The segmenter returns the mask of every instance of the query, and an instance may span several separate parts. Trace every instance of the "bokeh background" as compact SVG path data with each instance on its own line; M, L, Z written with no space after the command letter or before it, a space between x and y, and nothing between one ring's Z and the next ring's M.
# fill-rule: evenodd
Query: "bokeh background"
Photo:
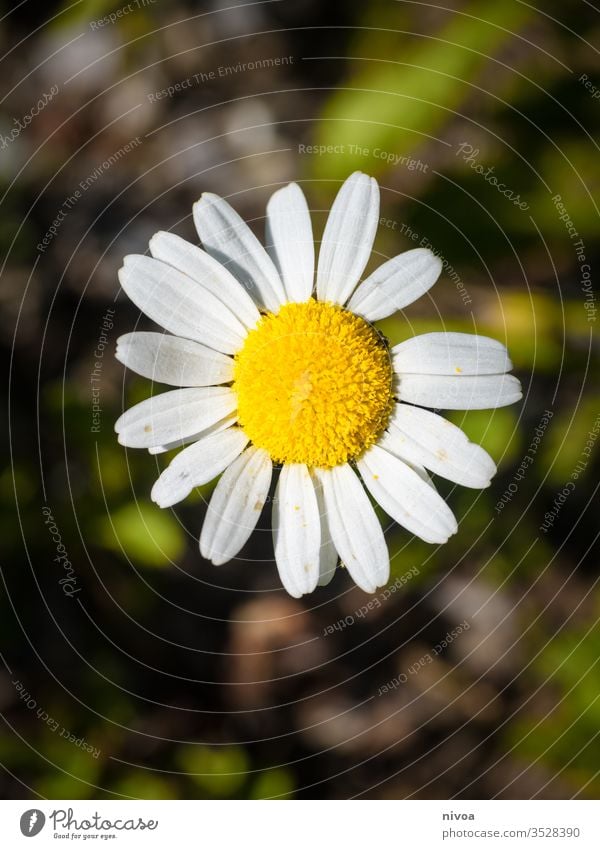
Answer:
M270 0L266 2L92 1L39 6L29 1L2 5L0 147L1 337L8 378L2 386L8 444L0 482L2 520L0 792L6 797L89 798L539 798L600 796L600 588L598 584L598 430L597 294L600 97L600 14L584 0L531 5L513 0L429 3L400 0ZM481 493L435 481L460 519L460 532L444 547L427 546L387 520L386 535L392 556L391 590L370 601L341 570L331 585L298 602L281 591L272 556L268 512L239 559L217 570L201 559L196 544L210 486L172 510L161 511L148 499L152 483L170 457L120 448L112 424L125 407L161 389L126 373L112 356L119 334L151 325L120 292L116 273L125 254L145 251L151 234L163 228L194 240L191 205L205 189L226 196L262 238L265 202L274 188L297 179L310 199L317 240L339 183L357 167L381 181L382 218L371 266L422 242L442 256L445 273L429 295L383 325L393 343L421 331L448 329L488 334L506 342L525 391L521 404L495 411L448 414L491 453L500 469L490 489Z

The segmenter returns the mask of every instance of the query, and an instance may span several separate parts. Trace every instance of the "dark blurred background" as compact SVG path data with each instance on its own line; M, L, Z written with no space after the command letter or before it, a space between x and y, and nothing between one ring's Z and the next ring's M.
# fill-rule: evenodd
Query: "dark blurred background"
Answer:
M35 4L3 4L0 151L2 276L0 288L7 448L0 484L3 555L0 624L0 792L6 797L91 798L349 798L538 798L600 796L600 595L597 554L600 405L597 350L597 298L600 95L600 15L589 2L545 2L540 10L513 0L483 0L445 5L399 0L271 0L247 4L146 0ZM385 530L392 556L392 584L373 603L340 571L331 585L299 601L286 597L275 572L268 513L238 560L217 569L201 559L196 544L210 486L164 512L148 498L153 481L171 457L120 448L112 427L123 408L151 394L150 383L125 372L112 356L118 335L149 324L119 290L116 273L125 254L145 251L151 234L162 228L194 240L191 205L205 189L226 196L262 238L265 201L276 187L297 179L309 197L317 239L340 181L357 168L378 177L382 190L381 223L371 267L407 248L428 244L443 258L445 273L429 295L383 325L391 341L440 328L488 334L506 342L525 391L522 403L502 410L449 414L492 454L500 469L490 489L481 493L435 481L460 519L460 532L443 548L428 547L388 521Z

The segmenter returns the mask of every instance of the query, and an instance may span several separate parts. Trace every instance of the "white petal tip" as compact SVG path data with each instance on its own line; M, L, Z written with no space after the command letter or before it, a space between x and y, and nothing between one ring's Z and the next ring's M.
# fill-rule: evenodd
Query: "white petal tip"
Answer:
M291 182L281 187L274 192L269 199L267 203L267 209L272 206L275 198L287 193L294 192L297 190L301 190L299 186L296 182Z
M447 543L451 536L457 532L453 531L446 536L441 535L437 536L432 536L427 539L422 538L424 542L433 545L443 545Z
M369 576L363 575L358 579L352 575L355 585L364 592L371 595L375 594L379 588L385 586L389 580L389 570L386 576L382 575L377 579L369 580ZM350 575L350 571L346 565L342 561L339 567L345 569Z
M150 495L151 499L159 508L163 509L172 506L177 501L172 501L162 492L162 488L155 484L151 491Z
M487 469L484 471L482 470L480 475L475 475L470 479L466 478L460 481L460 485L472 489L487 489L491 484L493 479L496 474L497 470L494 464L493 470Z
M197 200L193 207L197 207L203 204L209 204L220 201L221 197L215 193L209 192L203 192L198 201Z
M198 222L199 218L202 214L203 209L205 208L208 202L205 199L205 195L203 194L198 201L193 204L192 210L193 216L195 221Z
M319 578L319 565L314 564L307 564L302 571L299 568L294 570L279 565L279 574L281 582L284 588L289 595L295 598L300 598L305 595L313 593L318 586ZM277 559L278 553L276 548L275 554Z
M317 584L318 587L327 586L333 579L337 570L337 567L334 567L327 572L320 575Z
M368 594L373 594L377 591L378 587L376 584L367 584L363 582L357 585L362 591Z
M215 566L219 566L223 565L228 562L232 558L226 557L219 555L214 555L213 557L209 558L211 563Z
M443 266L442 261L439 256L433 253L431 250L427 249L428 254L430 254L430 262L432 266L435 266L438 277L441 274Z
M138 260L144 256L140 254L130 254L123 257L123 265L119 270L119 274L124 271L128 268L137 263Z
M152 255L154 256L157 246L158 248L166 236L168 238L170 234L165 231L157 231L151 238L149 241L149 249Z
M414 534L425 542L432 545L442 545L447 543L451 537L458 532L458 526L456 522L451 525L446 527L445 531L436 531L421 535L422 534Z
M304 592L300 592L295 589L293 591L292 588L283 585L283 587L286 593L293 598L298 599L299 599L306 593Z
M215 566L220 566L229 561L231 557L218 554L205 546L201 539L199 544L201 556Z

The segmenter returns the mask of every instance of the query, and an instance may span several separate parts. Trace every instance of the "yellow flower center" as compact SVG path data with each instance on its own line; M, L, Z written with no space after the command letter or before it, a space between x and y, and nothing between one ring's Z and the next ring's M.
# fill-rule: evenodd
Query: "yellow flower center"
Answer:
M332 467L356 458L375 441L386 426L392 406L392 369L388 350L384 340L368 322L337 305L309 300L308 302L285 304L277 314L267 313L249 333L235 360L233 389L237 392L239 422L254 445L266 450L274 462L303 463L312 467Z

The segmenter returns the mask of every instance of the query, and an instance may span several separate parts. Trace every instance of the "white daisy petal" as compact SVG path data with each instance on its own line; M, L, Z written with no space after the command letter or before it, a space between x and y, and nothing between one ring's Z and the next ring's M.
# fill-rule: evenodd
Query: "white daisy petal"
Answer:
M393 366L397 373L433 374L440 375L498 375L513 369L505 346L497 340L481 335L452 332L434 332L416 336L406 340L392 348Z
M271 259L264 248L248 226L238 214L225 200L211 193L204 193L201 198L194 206L193 211L196 228L206 251L227 268L246 288L260 305L273 312L277 312L279 308L286 300L283 284Z
M152 500L162 508L168 507L186 498L193 489L210 481L222 472L239 456L249 442L248 438L240 428L231 428L206 436L180 452L162 473L154 485L151 494Z
M185 274L155 259L140 255L125 256L123 267L119 271L119 279L122 287L130 299L151 319L175 335L198 341L224 353L234 353L242 346L247 330L226 306L217 298Z
M401 460L376 445L368 450L357 463L365 485L382 508L397 522L428 543L443 543L457 531L457 523L450 509L438 493L414 470Z
M355 172L345 181L337 195L327 221L319 254L317 273L317 294L319 300L345 304L359 280L371 253L379 218L379 191L377 181L360 172Z
M169 232L160 231L154 235L150 241L149 246L152 256L177 269L195 280L226 305L237 318L249 329L255 326L260 317L257 307L246 290L224 266L209 254L178 236Z
M221 419L217 422L209 427L205 428L201 431L176 441L162 445L149 446L147 450L151 455L157 455L187 445L213 433L226 429L237 423L238 415L235 413Z
M461 429L442 417L430 411L404 404L398 404L392 414L388 428L379 441L380 446L407 462L420 464L435 473L458 484L474 488L483 488L487 487L496 471L496 466L487 452L477 444L471 442Z
M334 576L336 570L338 559L338 554L332 539L328 521L323 489L321 482L316 474L313 472L312 477L318 505L321 527L320 542L320 571L318 585L323 586L329 584Z
M366 592L372 593L387 582L389 577L389 556L382 529L367 495L358 478L349 465L345 464L329 469L317 469L316 473L322 483L329 527L334 544L355 583Z
M135 373L154 381L180 387L193 386L207 386L230 382L233 378L233 360L225 355L191 340L160 333L148 332L132 332L119 337L115 355L118 360Z
M284 464L280 474L273 509L273 533L275 557L280 578L284 587L290 595L297 598L315 589L319 578L320 542L320 524L318 504L313 484L307 467L303 464Z
M179 389L153 396L139 403L122 414L115 424L115 430L118 434L118 441L124 446L144 448L175 442L197 433L213 424L236 409L237 401L235 393L227 387L204 387Z
M282 279L288 300L294 302L304 302L311 296L314 276L314 244L310 214L305 197L300 187L294 182L272 194L267 206L266 240L269 253Z
M397 377L396 390L400 400L421 406L442 409L454 409L461 410L497 408L511 404L521 399L522 395L520 383L516 377L507 374L497 375L460 376L412 374L402 374Z
M359 285L348 304L349 309L370 321L374 321L384 318L414 302L430 289L437 280L442 270L442 261L429 250L423 247L407 251L384 263Z
M211 561L216 565L221 565L237 555L250 536L255 527L268 495L272 474L272 463L266 450L250 447L227 468L218 482L210 501L200 538L200 549L202 556Z

